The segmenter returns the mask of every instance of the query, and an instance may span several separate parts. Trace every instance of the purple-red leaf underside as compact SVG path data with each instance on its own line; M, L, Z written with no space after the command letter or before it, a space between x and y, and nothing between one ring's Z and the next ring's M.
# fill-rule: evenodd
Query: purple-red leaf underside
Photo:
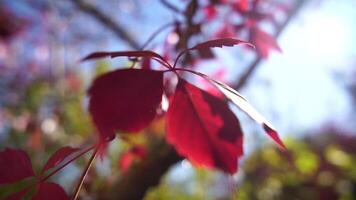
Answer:
M163 93L163 72L161 71L133 69L120 69L105 74L97 78L93 83L88 92L90 98L89 105L89 111L102 139L106 140L110 138L113 138L116 131L137 132L144 128L155 118L157 109L160 105Z
M237 118L232 112L223 100L208 93L187 82L179 78L179 82L170 103L166 118L167 122L167 141L174 146L178 153L187 158L194 163L203 166L220 169L231 174L237 171L238 158L243 154L242 143L243 139L240 124Z
M74 148L67 146L59 149L50 157L44 166L42 170L42 173L49 169L54 167L60 163L67 158L67 157L81 149L77 148Z
M0 184L7 184L16 182L28 177L34 176L34 173L32 167L31 161L27 153L24 150L6 148L4 151L0 152Z
M209 48L220 47L220 48L224 46L232 46L240 44L244 44L248 45L252 47L254 47L251 43L244 41L232 38L222 38L220 39L216 39L207 41L199 44L189 49L189 50L193 50L204 49Z

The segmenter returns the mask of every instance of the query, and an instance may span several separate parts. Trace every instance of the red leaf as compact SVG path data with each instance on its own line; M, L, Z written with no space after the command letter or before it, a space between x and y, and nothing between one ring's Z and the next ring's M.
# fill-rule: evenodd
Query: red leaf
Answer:
M34 172L33 171L31 162L29 157L25 151L7 148L4 151L0 152L0 184L6 184L16 182L25 178L29 177L34 176Z
M250 35L252 43L254 43L256 47L257 53L263 58L268 58L269 54L271 50L275 50L279 52L283 52L282 51L277 43L277 41L270 35L262 30L258 28L252 28L251 31L251 35Z
M109 57L113 58L118 57L142 57L151 58L155 58L165 63L166 63L166 61L163 57L156 53L152 51L120 51L116 52L97 52L90 54L82 59L82 61L93 59L101 58L105 57Z
M32 198L32 200L69 200L69 198L63 188L59 185L55 183L47 182L39 184L39 188L35 195Z
M208 79L213 84L233 103L258 123L261 125L266 132L281 148L285 149L285 146L279 137L276 130L273 127L261 114L250 105L244 97L240 95L237 91L225 84L212 79Z
M63 147L59 149L49 158L47 162L44 166L42 170L42 173L51 168L54 167L64 160L69 156L79 150L81 149L77 148L74 148L67 146L68 147Z
M101 138L106 140L110 138L113 138L116 131L135 132L139 131L144 128L153 120L156 115L156 110L161 103L163 91L163 72L161 71L130 69L120 69L105 74L97 78L89 89L88 93L90 97L89 108L91 114L94 122L100 134Z
M239 122L235 115L230 111L228 106L223 100L208 93L181 79L180 79L173 97L170 104L167 114L167 139L181 155L186 157L192 162L203 166L217 168L232 174L237 171L238 158L243 154L242 144L243 140L241 127Z
M253 47L253 45L245 41L239 40L232 38L222 38L220 39L210 40L199 44L189 49L190 50L195 50L209 48L220 47L220 48L224 46L232 46L240 44L246 44L252 47Z
M147 154L147 150L142 146L135 146L127 152L124 153L121 157L119 163L120 170L123 172L127 171L128 168L132 165L135 160L139 159L143 159Z

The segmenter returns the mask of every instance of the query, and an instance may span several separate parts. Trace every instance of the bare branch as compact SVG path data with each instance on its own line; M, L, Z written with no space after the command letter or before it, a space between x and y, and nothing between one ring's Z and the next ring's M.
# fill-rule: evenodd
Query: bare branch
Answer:
M245 86L246 85L249 78L250 78L257 68L262 60L264 60L262 58L258 56L246 69L246 71L242 74L237 83L233 88L236 90L238 90ZM285 21L278 26L277 25L275 36L275 38L278 38L279 36L285 28L288 25L292 18L294 18L297 13L305 3L307 1L305 0L296 0L296 3L292 10L290 12Z
M135 49L139 49L139 44L131 37L129 33L125 31L125 29L121 27L118 23L114 22L111 18L103 13L95 7L92 5L82 0L72 0L73 3L82 11L90 15L100 22L109 29L120 39L124 41L133 48Z

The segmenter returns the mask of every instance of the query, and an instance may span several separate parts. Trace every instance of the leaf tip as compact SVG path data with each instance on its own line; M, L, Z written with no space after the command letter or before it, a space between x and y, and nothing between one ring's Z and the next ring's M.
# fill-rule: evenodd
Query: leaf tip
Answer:
M286 147L282 141L279 137L277 131L273 128L265 123L263 123L263 128L272 139L278 144L281 149L286 150Z

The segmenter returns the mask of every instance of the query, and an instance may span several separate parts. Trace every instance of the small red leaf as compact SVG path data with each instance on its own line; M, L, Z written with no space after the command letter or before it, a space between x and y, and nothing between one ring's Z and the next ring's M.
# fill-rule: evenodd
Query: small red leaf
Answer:
M32 198L32 200L69 200L69 198L63 188L59 185L55 183L48 182L44 182L39 185L39 188L35 195Z
M243 139L240 124L237 118L232 112L223 100L208 93L185 81L180 79L170 104L167 114L167 139L169 143L173 145L179 154L188 158L193 163L208 167L217 168L232 174L237 171L238 158L243 154L242 143Z
M4 151L0 152L0 184L6 184L16 182L25 178L29 177L34 176L34 172L33 171L31 162L29 157L25 151L7 148Z
M222 38L220 39L216 39L207 41L199 44L189 49L190 50L195 50L209 48L220 47L220 48L224 46L232 46L240 44L245 44L250 46L253 47L253 45L248 42L232 38Z
M271 50L275 50L279 52L283 52L282 51L277 42L272 36L260 29L255 27L251 29L251 32L250 36L252 43L254 43L256 47L257 53L263 58L268 58L269 54Z
M133 69L120 69L105 74L97 78L89 89L88 93L90 98L89 105L89 110L102 139L106 140L110 138L113 138L116 131L135 132L139 131L144 128L153 120L156 115L156 110L159 106L161 102L163 93L163 72L160 71Z
M74 148L67 146L68 147L63 147L59 149L49 158L47 162L44 166L42 170L42 173L51 168L54 167L67 158L67 157L81 149L77 148Z
M118 51L116 52L98 52L92 53L82 59L82 61L93 59L108 57L114 58L117 57L143 57L152 58L156 58L164 62L166 62L164 58L158 54L152 51Z

